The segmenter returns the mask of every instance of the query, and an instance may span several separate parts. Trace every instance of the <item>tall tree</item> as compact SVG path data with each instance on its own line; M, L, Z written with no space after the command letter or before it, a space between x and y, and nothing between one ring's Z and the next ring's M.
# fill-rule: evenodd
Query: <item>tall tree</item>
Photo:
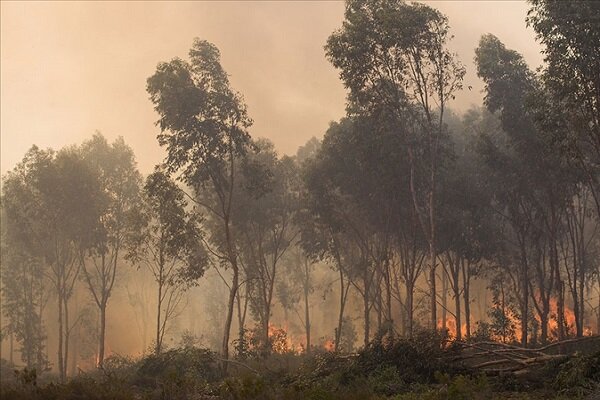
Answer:
M132 234L133 225L131 220L140 200L139 193L142 178L136 168L135 157L131 148L126 145L123 139L119 138L111 144L100 134L96 134L93 138L82 145L83 158L98 175L100 187L106 201L101 205L102 209L97 213L99 217L94 226L89 227L94 233L89 248L81 248L82 270L85 281L99 312L98 356L97 361L99 368L103 364L105 352L106 312L108 301L112 293L117 275L117 267L122 260L120 257L128 239Z
M563 213L575 191L577 179L566 166L565 159L554 142L548 139L543 126L536 123L536 113L549 111L538 109L543 103L545 92L540 82L527 66L520 54L507 48L493 35L484 35L476 52L478 74L486 83L485 103L490 111L499 113L501 124L506 135L505 142L496 148L497 152L488 152L488 161L495 165L494 175L505 182L496 191L496 197L505 209L505 214L514 231L518 243L520 271L518 281L521 286L521 341L527 343L529 296L542 319L542 333L545 340L549 310L550 294L557 288L559 308L564 306L563 285L559 267L558 246ZM534 292L531 282L535 278L537 285Z
M70 331L68 306L80 269L79 249L89 246L91 238L91 228L98 219L98 211L103 198L97 176L82 158L80 152L74 148L66 148L58 152L40 150L34 146L28 151L23 160L15 169L7 174L3 189L3 207L5 207L7 220L17 236L21 238L28 248L31 255L42 258L48 267L47 275L56 290L58 313L58 368L61 381L66 380Z
M140 233L131 243L128 256L135 264L146 268L152 273L157 285L157 301L155 354L159 354L163 348L163 340L168 330L168 325L177 314L185 290L196 283L203 274L207 264L206 254L201 244L201 234L197 215L186 210L187 205L184 192L163 172L158 170L147 177L144 187L144 196L145 204L138 218Z
M158 114L161 133L158 137L159 145L167 147L166 167L169 172L179 172L179 178L198 194L208 190L215 200L216 207L203 202L198 195L195 199L220 225L219 233L213 239L220 259L232 272L228 303L221 350L223 357L228 358L231 325L239 283L240 271L237 248L232 226L232 214L235 206L234 201L235 183L238 173L235 161L246 152L250 137L247 131L252 122L240 95L231 89L227 75L220 62L220 53L214 45L206 41L196 39L189 53L190 62L176 58L167 63L159 63L155 74L147 80L147 90ZM225 361L222 369L228 368Z
M448 19L438 11L420 3L408 3L398 0L351 0L346 3L345 20L341 29L331 34L326 46L327 55L333 65L341 70L340 75L346 87L350 90L348 110L352 113L372 113L378 110L385 110L394 116L398 134L406 137L406 150L410 160L411 171L410 188L416 215L429 244L431 315L430 326L435 329L437 322L436 262L437 258L436 239L436 197L437 173L441 156L441 142L444 135L443 119L447 104L460 88L465 69L446 47L449 37ZM422 137L425 147L420 152L415 146L417 136ZM416 171L419 159L425 160L420 171ZM420 174L421 188L417 187L418 174Z
M234 224L243 262L251 309L261 326L262 339L266 349L270 349L269 342L269 323L272 312L272 306L276 279L279 273L282 258L293 243L298 233L293 224L293 220L297 205L298 180L296 164L291 157L278 158L272 143L262 140L256 143L253 150L242 159L243 171L237 184L241 186L237 191L238 199L234 217Z
M44 275L43 261L30 255L28 251L17 239L9 235L15 231L6 225L11 222L3 218L2 229L2 241L0 249L2 256L2 261L0 265L0 276L2 283L1 291L2 297L2 314L7 318L8 322L3 331L11 335L20 345L21 359L29 369L44 371L48 366L45 350L46 331L43 321L43 312L48 301L48 282Z
M600 76L598 72L600 65L600 3L593 1L581 1L573 2L542 0L530 0L531 7L528 13L527 22L537 32L537 38L544 46L544 60L543 79L557 106L556 109L568 124L568 128L560 131L559 141L570 143L572 152L579 166L585 172L588 183L592 187L596 206L600 214L600 172L597 167L600 156Z

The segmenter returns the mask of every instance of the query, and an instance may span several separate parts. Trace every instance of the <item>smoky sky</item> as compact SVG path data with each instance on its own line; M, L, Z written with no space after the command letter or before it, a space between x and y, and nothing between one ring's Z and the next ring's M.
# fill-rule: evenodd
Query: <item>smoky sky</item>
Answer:
M164 152L157 144L156 114L145 90L146 80L154 71L158 62L178 57L186 58L194 37L209 40L220 49L224 68L229 73L232 86L243 95L254 123L251 132L253 136L271 139L280 153L292 154L312 136L322 137L330 122L341 118L345 112L345 91L336 71L325 58L323 47L328 36L343 23L344 2L273 1L241 2L3 2L1 6L1 174L13 168L32 144L56 149L85 140L98 130L111 140L121 135L135 151L141 171L146 174L163 158ZM493 33L509 47L521 52L532 68L540 67L542 58L534 33L525 23L528 3L517 1L430 1L430 5L448 15L454 38L450 45L467 68L464 89L450 106L459 112L481 103L483 85L476 76L473 60L475 48L482 33Z

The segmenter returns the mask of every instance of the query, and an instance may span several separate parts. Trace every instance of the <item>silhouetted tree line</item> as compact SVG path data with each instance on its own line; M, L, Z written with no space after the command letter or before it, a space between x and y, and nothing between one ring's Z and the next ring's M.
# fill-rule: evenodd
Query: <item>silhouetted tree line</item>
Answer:
M466 68L449 49L450 31L448 18L430 6L396 0L347 0L343 26L331 34L325 46L326 57L336 67L347 90L347 116L331 124L321 141L313 138L293 156L280 156L268 140L252 138L249 132L252 122L242 96L232 88L215 45L196 38L186 60L178 58L160 64L147 82L147 90L158 116L159 142L168 156L145 178L138 172L132 149L120 138L110 143L99 133L81 145L55 150L32 147L17 166L4 176L2 188L2 310L6 320L1 332L19 343L22 360L28 367L47 368L45 319L53 306L58 310L58 370L62 380L66 379L71 337L80 318L69 313L75 285L86 287L97 311L97 363L101 367L105 354L107 305L118 283L118 270L127 264L148 271L156 282L155 353L161 353L168 324L180 311L185 290L197 284L209 267L218 271L228 287L220 356L230 358L231 328L235 317L243 341L244 328L256 322L260 346L268 347L274 303L297 313L305 331L307 352L311 349L311 295L315 289L314 270L325 265L337 276L338 309L328 311L337 321L332 348L339 351L347 325L349 293L360 299L364 346L381 334L412 336L417 326L446 330L451 320L457 341L486 336L503 342L518 341L524 346L600 331L600 277L597 230L600 207L600 3L532 0L527 20L544 46L545 68L532 72L521 55L490 34L482 36L474 55L478 75L485 83L484 105L458 116L447 107L461 87ZM493 300L491 308L474 320L472 288L476 280L485 283Z

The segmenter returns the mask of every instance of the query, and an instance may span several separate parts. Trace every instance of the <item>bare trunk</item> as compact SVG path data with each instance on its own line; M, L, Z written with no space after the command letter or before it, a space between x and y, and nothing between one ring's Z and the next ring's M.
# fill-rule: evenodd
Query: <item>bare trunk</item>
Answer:
M465 320L466 330L465 334L467 340L470 339L471 333L470 302L469 287L467 286L466 285L463 291L463 299L465 311Z
M14 334L12 331L10 334L9 354L9 358L11 366L14 365Z
M549 311L546 305L547 304L543 304L543 311L540 315L541 333L541 342L542 344L546 344L548 336L548 317Z
M64 363L63 360L63 345L64 335L63 312L63 296L59 287L58 294L58 325L59 323L58 332L58 360L59 378L61 382L65 382L65 377L63 373L64 369L63 368Z
M64 347L63 368L62 375L66 380L67 374L68 359L70 335L68 305L68 300L65 295L64 299L64 318L65 324L64 331L65 335L64 342Z
M339 351L339 348L342 331L342 328L344 312L346 296L347 289L344 284L344 279L343 272L340 265L339 273L340 271L340 305L338 321L338 325L335 332L335 336L334 349L336 352Z
M224 329L222 347L222 355L225 359L229 359L229 344L230 332L235 304L239 280L239 273L237 265L233 265L233 272L232 285L230 291L228 302L228 307L226 319ZM224 373L228 372L227 371L227 363L223 361L222 368Z
M448 284L447 275L446 273L442 273L442 305L441 328L444 333L447 329L447 300Z
M367 347L370 339L370 320L369 293L367 284L365 281L365 291L363 296L364 316L364 344L365 348Z
M74 338L72 355L71 360L70 375L74 377L77 373L78 363L77 363L79 355L79 349L80 341L79 339L81 334L80 333L80 326L81 325L77 324L76 334Z
M429 254L431 262L430 271L430 278L429 276L431 303L431 318L430 322L433 330L435 330L437 326L437 302L436 295L437 297L436 282L436 264L435 257L436 259L435 251L435 247L433 241L431 241L429 247L430 247Z
M156 326L156 333L155 354L158 355L160 354L162 345L161 340L161 319L162 297L163 285L162 280L162 276L159 278L158 289L157 315Z
M413 325L414 319L413 315L414 311L414 285L407 283L406 286L406 324L407 322L406 328L406 332L409 338L412 338L413 332Z
M585 266L584 257L585 255L582 251L582 256L581 258L582 262L580 267L579 280L579 297L578 301L579 307L579 315L576 316L576 333L577 337L583 337L584 325L585 301L584 295L585 289Z
M266 352L271 350L269 334L270 309L270 304L266 302L265 307L265 314L263 320L263 328L264 342Z
M105 342L106 320L106 304L104 301L99 309L100 313L100 322L98 350L98 366L100 369L103 365L105 353Z
M526 347L528 342L529 299L529 271L525 246L524 241L524 235L522 235L520 243L521 249L521 287L522 291L521 312L521 342L522 346Z
M306 329L306 353L310 355L310 312L309 301L308 297L310 293L309 282L309 269L308 262L305 262L304 269L305 267L304 296L304 325Z
M557 270L557 289L558 293L557 304L557 310L558 340L560 341L564 339L566 335L565 329L564 306L564 284L560 278L559 272Z

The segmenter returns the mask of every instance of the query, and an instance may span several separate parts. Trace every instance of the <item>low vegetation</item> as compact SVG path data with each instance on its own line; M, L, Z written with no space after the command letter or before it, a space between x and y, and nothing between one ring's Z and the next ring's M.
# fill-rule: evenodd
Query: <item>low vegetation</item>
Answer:
M554 360L527 374L508 373L504 374L485 373L457 361L463 347L448 341L441 335L424 331L418 333L411 339L397 339L384 336L374 341L357 353L340 353L317 351L309 355L290 352L255 355L249 358L230 360L227 375L223 375L218 355L212 351L191 346L168 350L158 355L151 355L137 359L115 356L108 357L103 368L89 373L83 373L62 384L55 383L56 377L45 375L38 376L35 370L13 370L10 378L3 381L0 391L2 399L260 399L312 399L316 400L355 399L393 399L398 400L421 399L439 400L496 399L586 399L600 391L600 340L594 339L578 345L579 350L564 358ZM2 367L3 375L10 371L10 366L3 362Z

